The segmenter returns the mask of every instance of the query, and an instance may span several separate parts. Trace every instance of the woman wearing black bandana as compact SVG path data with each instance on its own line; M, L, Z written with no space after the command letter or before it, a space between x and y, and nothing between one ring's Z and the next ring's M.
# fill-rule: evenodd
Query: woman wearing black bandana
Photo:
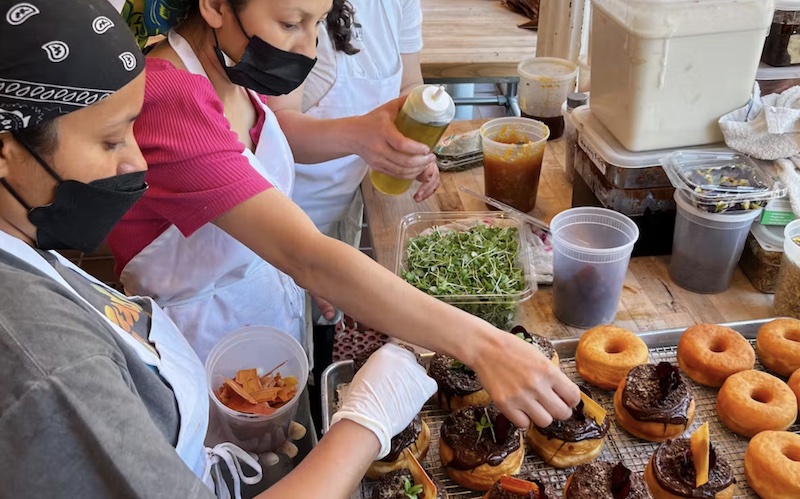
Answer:
M568 418L580 395L576 386L533 347L479 319L420 292L355 249L320 233L305 213L291 201L294 163L289 145L270 110L263 105L262 93L277 95L291 91L306 77L315 57L317 25L331 8L331 0L194 0L185 20L148 54L145 104L135 132L150 167L147 178L150 190L113 231L109 240L128 293L152 295L184 332L201 358L225 335L247 324L269 324L303 341L303 298L296 285L329 301L355 319L401 339L463 360L477 372L496 404L519 426L550 424L553 417ZM176 9L181 0L165 2Z
M126 25L106 0L26 0L0 0L0 377L0 455L4 456L0 470L1 496L61 498L229 498L231 492L222 477L226 472L238 499L242 483L253 484L262 479L261 467L253 457L228 442L205 448L209 403L204 367L176 327L150 298L124 296L96 280L56 253L53 249L93 250L148 187L144 181L146 163L134 137L133 124L141 112L145 86L144 61ZM390 437L408 424L436 387L410 353L395 346L386 346L362 370L343 403L343 419L310 454L302 466L258 497L348 497L368 464L388 451ZM384 365L393 366L389 376Z

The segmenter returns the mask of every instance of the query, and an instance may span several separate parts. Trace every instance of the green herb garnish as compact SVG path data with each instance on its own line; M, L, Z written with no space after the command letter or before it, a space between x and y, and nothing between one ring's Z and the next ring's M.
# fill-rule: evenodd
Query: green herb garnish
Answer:
M454 360L450 363L449 368L451 370L461 370L465 372L466 373L473 373L474 371L469 367L464 364L460 361L456 360Z
M404 477L404 493L408 499L417 499L419 495L424 491L422 485L412 485L412 484L407 477Z
M484 407L484 414L481 418L480 421L476 422L476 430L478 433L478 438L476 443L480 441L482 434L485 429L489 429L491 431L493 440L496 444L496 436L494 432L494 426L492 423L488 414L488 410Z
M401 274L405 280L419 289L483 319L501 329L509 329L517 312L517 304L511 296L521 293L525 287L525 275L518 263L519 245L517 228L492 226L481 223L465 230L444 231L435 227L431 234L409 239L406 251L406 268ZM448 297L483 295L479 303L461 303L450 301Z

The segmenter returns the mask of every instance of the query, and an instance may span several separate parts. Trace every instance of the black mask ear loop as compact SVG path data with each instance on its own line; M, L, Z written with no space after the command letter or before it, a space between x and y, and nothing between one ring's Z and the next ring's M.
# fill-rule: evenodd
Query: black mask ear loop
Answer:
M47 173L53 177L59 184L63 182L63 178L51 168L47 163L19 134L12 132L12 134L19 143L32 155L39 165L43 167ZM5 178L0 178L0 183L29 213L33 208L25 202L15 189L11 187Z
M234 10L234 16L240 29L242 33L249 41L251 38L247 33L242 24L238 15ZM215 43L215 47L218 53L223 53L219 45L218 39L216 33L216 29L212 29L212 33L214 37ZM224 58L223 60L223 67L224 65Z

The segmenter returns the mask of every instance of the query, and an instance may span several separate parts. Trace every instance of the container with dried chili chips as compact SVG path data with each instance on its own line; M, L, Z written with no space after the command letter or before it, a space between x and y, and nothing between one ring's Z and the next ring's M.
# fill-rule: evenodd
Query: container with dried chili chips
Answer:
M306 353L300 344L288 334L267 326L250 326L231 333L223 338L211 351L205 364L214 422L223 438L250 452L261 453L275 450L286 441L289 427L296 413L300 394L306 385L309 369Z

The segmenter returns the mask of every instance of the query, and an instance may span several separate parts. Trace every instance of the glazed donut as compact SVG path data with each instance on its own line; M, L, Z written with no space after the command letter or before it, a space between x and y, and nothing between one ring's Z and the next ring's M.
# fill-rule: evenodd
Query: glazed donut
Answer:
M457 359L441 354L435 354L430 363L429 374L437 383L437 390L436 399L440 407L445 410L456 410L466 407L479 405L488 406L491 402L490 396L480 382L476 373Z
M373 461L364 475L372 479L377 479L391 472L408 467L407 460L403 450L408 447L418 461L422 461L427 454L430 444L430 428L418 415L409 426L391 440L391 449L389 454L381 460Z
M730 328L713 324L700 324L688 328L682 335L677 346L677 359L679 367L693 380L699 384L714 387L720 387L729 376L737 372L753 369L755 362L755 353L749 342L742 335Z
M648 362L649 351L643 340L628 330L611 325L601 325L593 328L585 332L580 338L575 355L576 368L581 377L591 384L605 390L615 390L626 374L631 368Z
M560 359L551 341L543 336L527 331L523 326L517 325L511 329L510 333L519 337L528 343L532 344L536 348L557 367L560 368Z
M557 468L567 468L576 466L596 459L602 450L610 424L609 418L603 409L592 400L590 394L582 393L580 402L573 410L572 416L566 420L555 420L548 426L544 428L531 424L526 434L526 440L531 448L545 463ZM587 403L600 409L587 411ZM597 412L602 412L602 420L598 423L600 416Z
M795 371L800 368L800 320L789 318L781 318L766 323L759 330L756 341L756 349L760 361L767 369L784 377L788 377Z
M662 361L659 365L650 364L633 367L620 385L614 396L614 405L617 423L629 433L641 439L658 442L679 436L691 425L695 412L695 402L689 383L680 374L677 367Z
M716 454L713 466L709 470L709 481L700 487L696 487L695 483L696 477L693 461L691 466L685 466L687 455L691 457L691 442L687 437L661 443L648 462L644 475L644 479L654 499L674 499L697 498L732 499L735 489L735 482L733 469L723 456Z
M800 414L800 369L796 370L791 376L788 381L788 385L795 395L797 399L798 405L798 410Z
M461 409L450 414L445 418L440 429L440 459L446 473L455 483L472 490L487 492L502 475L515 475L519 473L524 456L524 448L522 432L513 425L493 406L485 407L474 406Z
M737 373L728 378L718 392L716 407L720 420L733 432L749 438L764 430L785 430L796 421L798 410L797 400L791 389L777 377L761 371L750 370Z
M765 499L795 499L800 498L800 435L782 431L763 431L752 438L747 447L744 458L744 470L747 483L759 496Z
M632 472L621 463L613 464L606 461L595 461L590 463L579 465L568 478L564 488L564 499L597 499L614 497L612 490L612 485L615 474L619 481L615 485L623 489L629 484L629 491L625 499L653 499L642 477Z

